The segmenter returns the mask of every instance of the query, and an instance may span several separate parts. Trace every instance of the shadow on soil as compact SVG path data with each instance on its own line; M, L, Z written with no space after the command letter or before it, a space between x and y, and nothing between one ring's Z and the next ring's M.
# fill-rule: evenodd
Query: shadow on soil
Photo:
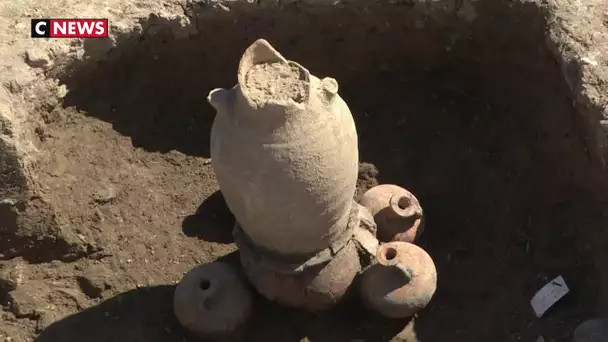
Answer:
M187 333L179 324L173 315L172 300L174 286L167 285L141 288L120 294L86 310L63 319L51 325L39 335L35 342L95 342L110 341L121 342L144 341L148 342L175 341L199 341ZM248 331L242 341L274 341L297 342L304 340L315 342L349 341L360 339L368 341L387 341L404 329L408 322L401 320L397 321L384 319L370 314L362 308L356 300L350 299L337 308L324 314L316 315L296 310L282 308L268 302L256 295L254 316L250 323L253 328ZM238 254L235 252L217 260L226 262L239 269Z
M63 78L70 90L64 106L76 106L90 115L113 124L116 130L131 137L134 145L150 151L179 150L189 155L209 157L209 132L214 113L204 99L211 88L234 86L239 55L255 38L264 37L288 58L298 61L318 76L334 76L340 83L340 94L350 106L358 126L361 160L375 164L380 182L398 184L411 190L420 200L428 219L420 243L436 261L440 283L435 297L416 322L416 329L422 341L505 341L536 340L540 334L557 341L567 338L579 321L594 315L600 295L598 276L605 267L595 261L607 227L605 177L596 177L584 144L585 132L576 117L569 91L551 53L545 47L546 20L536 4L504 1L477 1L477 21L470 23L423 19L424 29L415 28L419 19L410 6L369 6L369 11L354 5L308 8L302 5L287 5L279 10L233 11L201 16L199 36L173 42L166 34L149 35L116 52L114 60L104 63L92 74L83 73L84 80ZM109 340L182 341L170 310L171 286L126 293L49 327L38 341L65 341L116 334ZM261 305L255 319L263 320L251 335L278 341L292 341L307 335L311 340L348 341L359 327L394 333L381 323L359 317L360 309L346 309L322 316L280 310L270 305ZM563 275L574 291L568 300L540 320L533 315L529 302L534 293L556 275ZM227 218L226 210L215 197L184 222L184 233L208 241L230 241L222 232L198 231L201 226L219 226L210 213ZM387 341L377 336L367 341Z
M234 225L234 217L226 205L225 201L220 191L218 190L204 200L197 210L195 214L190 215L185 218L182 224L182 230L187 237L197 237L204 241L228 244L233 242L232 230Z

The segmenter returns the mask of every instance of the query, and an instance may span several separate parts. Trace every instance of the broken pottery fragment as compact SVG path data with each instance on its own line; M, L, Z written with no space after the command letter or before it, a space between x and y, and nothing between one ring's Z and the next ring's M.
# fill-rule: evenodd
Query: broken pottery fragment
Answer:
M393 318L404 318L411 317L428 304L434 295L437 284L437 274L433 260L423 249L413 244L405 242L391 242L380 246L377 253L377 263L366 270L363 274L360 291L363 300L366 306L386 317Z
M360 197L359 203L369 209L373 216L378 228L377 235L378 239L382 242L401 241L413 243L422 233L424 228L424 222L423 211L417 198L409 191L396 185L388 184L383 184L371 188Z
M199 338L214 339L228 339L241 332L252 312L252 296L236 272L228 264L220 262L213 262L196 266L185 275L175 289L174 298L174 312L180 324Z
M216 89L210 92L208 100L217 111L211 134L211 155L215 174L227 204L245 233L255 245L276 253L290 255L313 256L339 240L344 244L353 234L347 229L358 172L358 144L354 120L347 105L338 94L337 80L330 78L319 79L298 63L287 60L265 40L259 39L246 50L240 62L238 73L238 84L231 89Z
M370 211L366 207L356 204L359 209L358 214L358 224L354 231L354 239L359 248L360 252L365 255L365 259L374 259L380 243L376 237L377 230L377 226Z

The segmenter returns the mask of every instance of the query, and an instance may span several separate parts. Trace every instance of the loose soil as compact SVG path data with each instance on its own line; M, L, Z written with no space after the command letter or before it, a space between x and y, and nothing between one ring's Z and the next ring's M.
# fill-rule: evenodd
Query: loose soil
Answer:
M511 17L489 11L483 21L459 35L439 30L423 34L377 23L402 23L398 13L376 11L382 22L368 12L344 11L339 18L326 13L300 13L295 8L261 17L240 13L236 30L233 18L210 19L199 35L191 39L151 42L144 38L120 56L75 79L60 75L70 92L58 106L40 99L35 113L41 120L36 143L42 153L34 167L45 194L56 207L60 219L92 253L72 261L35 260L17 257L0 264L0 300L3 305L0 333L8 341L195 341L176 321L171 310L174 285L193 266L219 258L239 267L230 231L234 221L219 193L209 158L209 134L214 112L205 99L209 89L234 86L239 56L256 38L265 37L287 58L299 62L317 76L337 78L341 95L350 106L359 129L361 162L358 195L377 183L394 183L409 189L419 198L428 220L419 244L432 256L438 271L438 289L430 305L411 321L382 319L363 309L356 294L332 312L318 315L282 308L256 297L255 313L246 341L417 341L483 341L535 341L541 335L548 341L566 341L577 324L603 310L600 280L605 276L603 240L608 226L606 177L592 165L585 146L585 135L556 61L544 47L544 24L533 10L514 12ZM572 292L541 318L536 318L529 302L534 293L557 275L563 275Z

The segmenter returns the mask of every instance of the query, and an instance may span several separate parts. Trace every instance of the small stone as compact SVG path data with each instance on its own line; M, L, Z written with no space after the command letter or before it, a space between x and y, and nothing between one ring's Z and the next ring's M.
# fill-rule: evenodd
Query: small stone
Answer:
M85 270L82 276L77 277L77 280L84 294L91 298L99 298L105 290L109 289L112 287L110 283L112 272L105 267L106 266L100 264L89 267Z
M38 48L32 48L26 51L26 63L30 66L35 68L39 68L48 69L52 65L52 61L48 53L42 49Z
M59 85L61 86L57 87L57 96L58 98L62 98L66 96L68 92L66 85Z
M24 317L29 316L35 313L38 307L39 303L47 302L45 298L49 292L48 286L41 282L28 282L8 293L8 305L11 312L18 317Z
M581 62L587 65L596 66L598 65L598 62L594 59L590 57L583 57L582 59L581 57Z
M7 265L3 268L0 269L0 288L8 291L12 291L18 288L25 280L25 267L22 263L18 262L16 263Z

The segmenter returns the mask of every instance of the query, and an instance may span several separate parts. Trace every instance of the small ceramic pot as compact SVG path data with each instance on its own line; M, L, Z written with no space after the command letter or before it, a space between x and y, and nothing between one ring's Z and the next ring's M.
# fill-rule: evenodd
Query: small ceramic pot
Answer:
M422 233L424 228L424 220L422 208L417 198L409 191L396 185L388 184L383 184L371 188L360 197L359 203L369 209L377 226L377 237L381 242L400 241L413 243Z
M421 248L413 244L405 242L391 242L380 246L376 255L377 263L363 273L360 290L363 301L368 308L377 312L386 317L393 318L404 318L411 317L428 304L436 291L437 281L436 269L432 258Z
M227 263L213 262L196 266L185 275L175 289L174 298L174 312L180 324L199 338L217 340L229 340L233 337L240 334L252 312L252 295L236 272Z
M289 307L297 308L312 312L324 311L333 308L347 292L361 268L358 249L353 238L347 241L345 245L334 253L329 249L302 263L296 262L292 265L288 264L288 259L269 257L253 246L246 236L235 234L240 251L240 259L249 280L259 293L267 299Z

